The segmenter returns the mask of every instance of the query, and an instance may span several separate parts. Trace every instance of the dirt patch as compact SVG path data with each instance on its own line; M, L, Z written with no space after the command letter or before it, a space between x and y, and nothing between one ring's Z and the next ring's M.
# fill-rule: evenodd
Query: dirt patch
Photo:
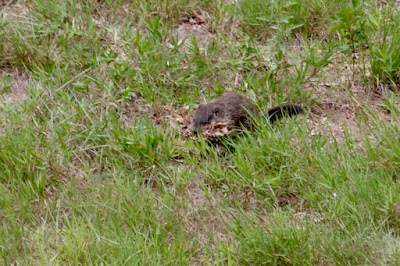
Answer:
M197 15L197 17L184 19L179 25L174 28L171 35L167 38L168 40L167 47L171 49L176 48L175 45L179 46L186 51L188 51L188 47L189 43L187 40L192 36L195 38L199 49L205 49L207 46L212 36L212 34L208 29L204 19L201 15ZM176 40L176 45L171 41L174 39Z
M0 2L0 19L3 14L6 17L13 18L24 17L29 13L29 9L27 7L27 1L25 0L18 0L20 1L12 0L8 0L10 1L5 0L5 1Z
M317 104L313 108L310 118L310 124L312 131L311 135L320 135L330 136L337 140L342 141L346 138L348 132L358 143L360 134L365 133L360 126L362 123L362 117L367 108L373 111L380 119L389 120L391 116L379 106L382 101L382 96L377 94L375 88L368 88L358 84L363 84L360 73L353 74L349 66L344 63L338 56L333 61L324 71L325 77L322 81L311 80L309 85L303 88L311 93ZM369 75L368 72L361 75Z
M344 140L347 132L353 135L359 134L359 128L356 121L355 108L357 108L346 95L346 92L330 93L320 97L319 106L314 109L312 114L310 115L311 135L316 135L321 134L327 136L331 136L337 140ZM324 91L322 90L318 85L319 91ZM316 93L317 98L319 93Z
M141 99L132 97L128 104L123 107L123 113L122 122L125 127L129 127L135 119L142 118L148 118L154 124L161 127L164 125L168 126L168 128L179 131L185 136L191 136L191 114L189 114L189 107L187 106L180 108L176 108L170 105L156 105L144 104Z
M18 70L10 71L0 70L0 88L4 90L0 92L0 104L4 106L4 103L9 102L13 105L17 104L22 101L28 99L27 91L28 93L27 85L29 82L29 77L24 73L19 72Z

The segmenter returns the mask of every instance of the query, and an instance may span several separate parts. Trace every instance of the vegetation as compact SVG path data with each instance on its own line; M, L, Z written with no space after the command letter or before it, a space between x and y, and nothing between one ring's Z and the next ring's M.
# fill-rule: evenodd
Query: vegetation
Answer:
M209 264L396 264L400 259L400 174L400 112L397 93L400 79L400 11L393 1L260 0L216 1L184 0L103 0L15 0L0 4L0 125L0 263L28 265L53 264ZM307 109L307 114L271 125L261 119L257 123L257 130L235 139L222 140L227 148L224 152L198 139L183 134L198 103L217 97L227 91L241 92L256 102L261 111L286 102L299 103Z

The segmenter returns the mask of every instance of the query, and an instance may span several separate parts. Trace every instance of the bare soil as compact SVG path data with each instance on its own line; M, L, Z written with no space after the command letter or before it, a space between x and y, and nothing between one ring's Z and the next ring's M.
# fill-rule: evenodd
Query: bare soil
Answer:
M21 71L15 70L1 70L0 68L0 76L3 76L4 74L9 75L12 77L12 85L10 89L5 92L0 94L0 104L2 105L6 102L10 102L12 105L17 104L22 101L28 99L28 95L27 93L28 91L27 86L29 83L29 77L24 73L19 72Z

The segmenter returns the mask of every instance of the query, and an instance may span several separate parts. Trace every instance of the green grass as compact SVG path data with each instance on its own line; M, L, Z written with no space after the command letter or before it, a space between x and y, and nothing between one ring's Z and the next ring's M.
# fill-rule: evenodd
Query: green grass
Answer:
M229 1L203 1L193 0L151 1L31 0L11 2L0 14L0 263L28 265L57 264L101 264L124 265L259 264L287 265L342 264L397 264L400 259L399 239L400 211L399 181L400 159L398 88L400 61L398 22L400 14L392 2L379 5L374 1ZM307 110L305 115L281 121L272 125L260 119L254 132L222 142L228 148L224 152L200 140L184 137L179 127L187 105L191 116L197 103L222 95L227 89L242 93L253 100L261 110L288 102L301 103ZM355 115L345 118L350 127L341 135L321 123L327 116L334 124L350 110ZM187 22L194 9L206 19L205 25L193 25ZM26 82L22 91L15 89L21 77Z

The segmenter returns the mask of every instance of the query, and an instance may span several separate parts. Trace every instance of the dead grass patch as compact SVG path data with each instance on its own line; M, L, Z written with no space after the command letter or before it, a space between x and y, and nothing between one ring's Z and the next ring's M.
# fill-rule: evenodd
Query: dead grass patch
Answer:
M17 104L22 101L28 99L28 90L27 85L29 84L30 80L30 79L26 73L21 72L17 70L1 70L0 68L0 76L6 74L6 75L10 75L12 78L12 84L10 89L9 89L5 92L0 94L0 104L3 105L7 102L9 102L13 105Z

